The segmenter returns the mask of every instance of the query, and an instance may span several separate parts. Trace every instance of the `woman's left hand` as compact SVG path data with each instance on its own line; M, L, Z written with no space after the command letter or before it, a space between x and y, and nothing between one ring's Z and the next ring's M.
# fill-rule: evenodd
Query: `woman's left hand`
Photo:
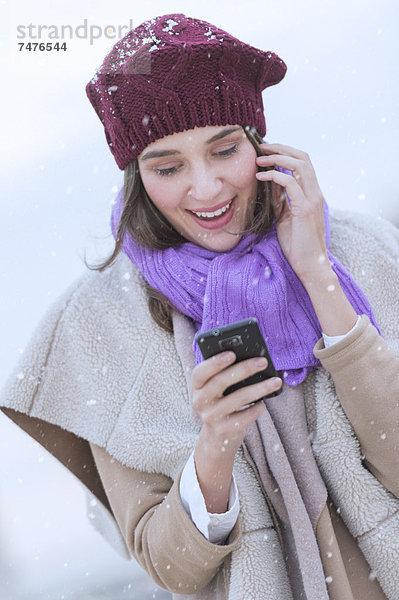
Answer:
M290 203L283 197L284 204L281 219L277 226L277 236L284 255L294 271L304 283L331 269L328 258L325 240L324 221L324 199L314 169L308 154L302 151L289 146L274 144L260 144L267 156L256 157L256 162L259 167L276 166L292 171L292 175L273 170L256 172L257 180L268 181L273 181L284 189L289 197ZM275 204L274 209L280 208Z

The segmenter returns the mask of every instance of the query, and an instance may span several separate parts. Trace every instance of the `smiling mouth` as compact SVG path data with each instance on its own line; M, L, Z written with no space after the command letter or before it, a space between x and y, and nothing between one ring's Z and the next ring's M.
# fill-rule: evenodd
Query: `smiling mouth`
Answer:
M232 198L226 205L215 211L211 212L203 212L189 211L191 212L199 218L206 220L211 220L216 218L222 215L227 212L230 207L233 200Z

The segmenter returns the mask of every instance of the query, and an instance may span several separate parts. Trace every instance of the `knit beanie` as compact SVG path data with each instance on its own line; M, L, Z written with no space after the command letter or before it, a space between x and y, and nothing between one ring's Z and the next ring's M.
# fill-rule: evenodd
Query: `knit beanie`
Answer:
M286 72L286 65L276 54L250 46L208 22L178 14L167 14L146 21L130 31L114 45L86 87L86 93L104 127L107 142L119 168L123 169L151 143L167 135L207 125L231 125L254 126L264 138L266 127L262 98L262 90L281 81Z

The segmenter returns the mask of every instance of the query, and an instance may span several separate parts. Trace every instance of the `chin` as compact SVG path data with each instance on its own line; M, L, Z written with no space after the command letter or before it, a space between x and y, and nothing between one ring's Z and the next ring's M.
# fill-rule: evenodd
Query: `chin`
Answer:
M227 233L228 237L224 236L219 239L202 239L197 241L196 243L201 246L210 250L217 252L227 252L235 248L235 247L239 242L241 238L241 235L228 235Z

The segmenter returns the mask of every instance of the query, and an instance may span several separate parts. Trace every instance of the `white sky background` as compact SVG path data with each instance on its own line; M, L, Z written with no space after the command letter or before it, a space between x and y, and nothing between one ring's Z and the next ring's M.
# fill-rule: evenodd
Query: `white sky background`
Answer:
M269 141L282 142L309 152L328 204L370 213L399 222L398 116L399 78L399 4L394 0L369 1L269 0L233 4L230 0L187 2L88 1L0 0L2 93L1 98L1 178L0 215L2 226L0 261L0 318L2 337L0 352L0 386L14 364L38 320L52 300L83 270L82 258L86 250L90 260L102 258L112 246L108 234L110 203L124 178L106 144L103 128L85 94L85 86L115 41L102 37L91 45L87 39L67 39L67 52L18 52L16 25L39 24L76 27L88 19L88 25L128 25L131 18L134 26L158 14L180 12L210 21L246 42L263 49L277 52L289 67L282 83L263 92ZM21 469L30 469L44 454L29 445L30 458L26 457L27 444L0 418L0 436L4 448L11 443ZM81 508L68 501L64 509L71 548L76 542L72 536L86 526ZM2 513L11 520L10 489L0 477L0 538ZM56 545L50 533L44 535L40 552L54 556ZM19 515L13 537L18 540L25 526ZM43 486L41 498L37 493L37 503L46 502L47 491ZM0 452L0 474L3 472L4 452ZM60 471L66 485L76 485ZM43 483L47 472L43 466Z

